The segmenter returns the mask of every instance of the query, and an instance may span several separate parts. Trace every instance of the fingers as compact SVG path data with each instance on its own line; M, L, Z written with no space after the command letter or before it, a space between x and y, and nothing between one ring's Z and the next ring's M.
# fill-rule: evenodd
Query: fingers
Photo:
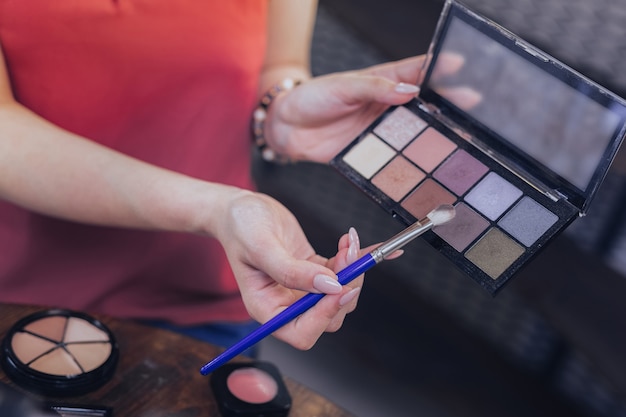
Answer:
M402 82L397 82L387 78L373 75L352 73L343 75L337 82L337 95L342 99L343 103L349 106L356 105L361 105L365 103L376 102L387 105L395 105L405 103L415 96L419 91L419 87L413 84Z
M423 76L423 71L426 55L421 55L370 67L362 70L362 73L387 78L396 82L401 82L409 84L418 85L421 83Z
M298 349L305 350L310 349L323 333L337 331L342 326L346 316L349 312L353 310L361 290L360 287L353 288L345 286L341 294L335 295L327 295L320 300L315 306L275 332L274 336L288 343Z
M284 341L299 349L306 350L313 346L319 337L325 332L333 332L339 330L343 323L347 314L356 308L364 276L360 276L349 284L343 287L339 294L327 295L323 298L312 308L293 321L277 331L274 335ZM359 238L355 229L351 228L348 234L341 237L338 246L338 254L327 263L337 272L357 260L360 255Z
M283 257L277 256L272 256L271 262L261 266L266 273L282 286L291 289L316 293L331 294L339 294L342 290L342 286L338 283L336 275L330 270L322 265L315 262L318 258L312 258L308 260L300 260L292 258L289 254L285 253Z

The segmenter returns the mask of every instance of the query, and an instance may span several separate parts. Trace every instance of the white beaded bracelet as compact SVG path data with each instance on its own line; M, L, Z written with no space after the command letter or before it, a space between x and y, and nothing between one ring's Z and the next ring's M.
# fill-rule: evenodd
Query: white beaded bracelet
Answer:
M285 163L290 162L288 157L277 153L269 147L265 138L265 134L264 127L268 109L275 98L282 92L291 90L297 86L301 82L290 78L286 78L273 86L266 92L260 100L258 106L253 113L252 126L252 131L253 139L260 152L263 159L270 162Z

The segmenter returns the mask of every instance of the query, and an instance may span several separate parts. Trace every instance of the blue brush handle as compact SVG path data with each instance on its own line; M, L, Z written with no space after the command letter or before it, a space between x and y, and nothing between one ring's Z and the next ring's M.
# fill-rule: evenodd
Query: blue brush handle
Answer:
M203 375L207 375L222 365L294 319L312 307L323 298L326 294L309 293L304 296L277 315L233 345L201 368L199 372ZM340 284L344 285L350 282L374 266L376 262L373 256L368 253L342 270L337 275Z

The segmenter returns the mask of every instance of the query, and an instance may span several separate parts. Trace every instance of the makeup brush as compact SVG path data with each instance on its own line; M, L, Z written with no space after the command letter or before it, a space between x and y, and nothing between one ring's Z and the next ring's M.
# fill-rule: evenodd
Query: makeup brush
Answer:
M414 239L433 227L450 221L455 216L455 208L450 205L441 205L432 211L423 219L416 222L342 270L337 275L339 283L344 285L350 282ZM326 294L309 293L304 296L267 322L256 329L212 360L203 366L199 371L203 376L208 374L294 319L315 305Z

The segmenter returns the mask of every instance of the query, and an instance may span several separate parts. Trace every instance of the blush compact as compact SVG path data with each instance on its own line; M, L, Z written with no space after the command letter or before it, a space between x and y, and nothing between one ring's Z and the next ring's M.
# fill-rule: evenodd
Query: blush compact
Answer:
M113 334L103 323L86 314L62 309L52 309L35 313L20 320L10 329L2 343L2 353L1 364L8 377L18 385L30 391L45 395L56 396L72 396L81 395L94 390L105 384L113 376L118 360L119 353L117 343Z
M253 362L231 363L222 366L212 373L210 383L221 413L223 417L287 417L291 406L291 398L278 369L273 364L263 361L255 361Z

